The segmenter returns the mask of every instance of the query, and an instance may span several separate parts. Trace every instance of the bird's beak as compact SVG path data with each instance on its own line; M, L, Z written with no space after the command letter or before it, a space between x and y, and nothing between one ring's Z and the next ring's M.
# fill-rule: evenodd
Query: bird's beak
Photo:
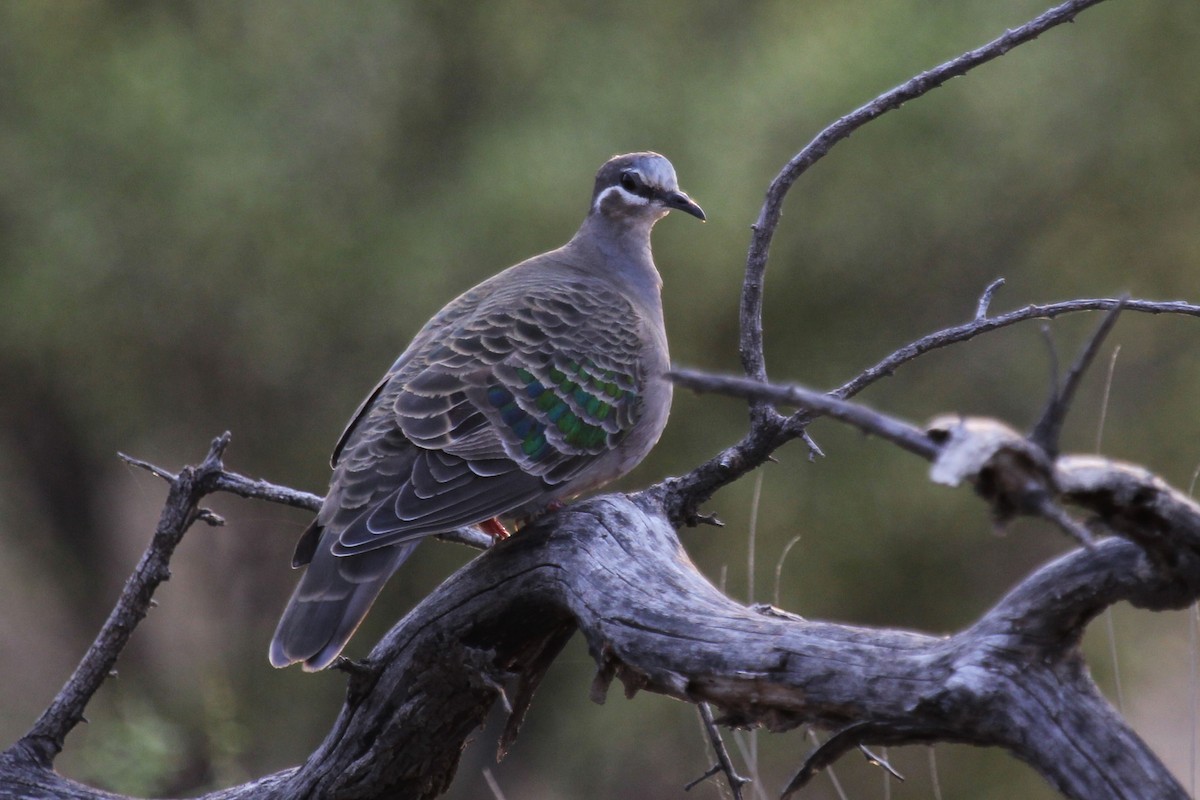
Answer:
M685 193L681 191L668 191L663 193L662 198L663 204L668 208L680 210L693 216L704 222L706 219L706 215L700 206L696 203Z

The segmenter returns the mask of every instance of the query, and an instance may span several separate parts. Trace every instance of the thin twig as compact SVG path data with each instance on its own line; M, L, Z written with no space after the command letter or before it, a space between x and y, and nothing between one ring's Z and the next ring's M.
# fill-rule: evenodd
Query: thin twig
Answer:
M694 524L698 508L722 487L735 481L767 460L779 447L805 434L805 427L819 415L805 409L787 418L786 423L769 422L752 427L744 438L686 474L663 482L653 490L662 493L663 504L675 524ZM1033 319L1051 318L1074 313L1111 310L1120 304L1120 300L1112 298L1085 298L1052 303L1030 305L1003 314L975 320L928 334L900 348L829 393L834 398L849 399L875 383L894 374L898 368L934 350L971 340L981 335ZM1200 317L1200 305L1179 301L1128 300L1123 306L1125 311L1153 314L1175 314ZM784 397L774 402L795 402Z
M755 224L747 257L740 312L741 327L740 352L746 376L765 380L767 376L763 346L762 312L764 279L771 243L782 213L783 201L798 178L829 152L832 147L872 120L983 64L1007 53L1015 47L1030 41L1059 24L1072 21L1080 12L1103 0L1070 0L1047 11L1023 25L1008 31L990 42L918 75L846 115L827 127L789 161L771 183Z
M689 792L695 787L722 771L721 765L718 763L712 766L701 775L684 785L684 791Z
M212 476L214 490L227 492L249 499L259 499L316 512L320 507L323 500L320 496L271 483L264 480L248 478L237 473L222 470ZM117 456L130 465L143 469L171 484L179 476L149 462L118 452Z
M767 380L762 320L765 275L773 236L780 220L784 199L799 177L841 141L872 120L993 59L1063 23L1072 21L1081 11L1103 0L1069 0L982 46L916 76L827 126L785 165L770 184L755 224L747 254L739 312L739 350L745 376L763 381ZM667 500L673 519L690 524L697 508L719 488L760 464L762 457L793 438L805 435L806 416L798 415L785 422L764 400L754 400L751 405L751 430L744 440L670 485L674 497ZM841 397L850 396L877 378L865 373L838 392ZM724 465L729 462L747 464L741 471L729 471ZM889 375L894 366L884 368Z
M216 477L215 490L226 492L248 499L258 499L315 512L319 510L323 501L321 496L270 483L264 480L248 478L239 474L224 471Z
M1043 497L1036 510L1038 514L1052 523L1082 546L1090 549L1095 547L1095 539L1084 525L1075 519L1057 503L1048 497Z
M808 460L813 463L817 457L823 457L826 455L823 451L806 430L801 433L801 438L808 448Z
M790 539L784 547L778 560L775 566L775 577L773 599L773 604L777 607L781 607L780 596L781 579L784 562L791 549L801 540L802 534L797 534Z
M1106 314L1097 328L1085 344L1077 358L1068 371L1061 384L1055 383L1043 412L1030 434L1030 439L1053 457L1057 455L1062 426L1080 382L1097 354L1103 342L1114 326L1129 297L1125 295L1117 299L1117 304Z
M705 780L720 772L724 774L732 792L735 800L743 800L742 787L751 782L750 779L740 776L736 771L720 733L716 725L710 706L706 703L700 701L698 708L701 720L717 759L717 764L700 777L685 786L685 790L689 790Z
M931 333L904 346L830 393L843 398L852 397L879 380L893 374L897 368L931 351L970 340L986 333L1033 319L1051 319L1068 314L1091 311L1109 311L1123 304L1120 298L1082 298L1046 304L1033 304L998 315L975 320ZM1200 317L1200 305L1179 301L1130 300L1123 302L1124 310L1153 314L1169 313Z
M897 780L903 782L907 779L894 767L890 763L885 755L876 754L864 745L860 743L857 747L871 765L880 767L886 773Z
M490 769L484 768L482 771L483 776L495 800L506 800L505 796L494 777Z
M805 785L820 771L827 768L849 750L858 748L902 781L902 776L863 747L866 742L874 740L886 743L916 743L928 738L928 732L906 731L904 725L878 723L871 721L860 721L841 728L809 754L800 769L788 784L781 796L781 800L785 800Z
M176 475L143 460L135 458L124 453L118 451L118 457L130 465L145 470L169 483L176 479Z
M789 782L781 795L781 800L785 800L809 782L819 771L833 763L846 752L856 747L862 740L862 736L873 727L867 722L858 722L847 726L836 732L813 750L805 760L801 767Z
M1006 281L1003 277L998 277L986 287L978 302L974 319L978 321L986 318L988 310L994 295L997 290L1004 285Z
M1100 405L1099 420L1098 419L1094 451L1100 455L1109 406L1111 390L1113 383L1116 363L1122 346L1119 344L1114 347L1110 358Z
M846 792L840 782L832 765L826 767L825 771L828 776L836 794L839 800L849 800ZM814 730L810 727L807 732L809 740L818 748L821 746L820 740ZM786 800L786 795L784 795L782 800Z
M693 370L675 369L667 375L674 382L698 392L714 392L777 404L798 406L806 410L810 419L820 416L828 416L851 424L867 433L874 434L927 459L932 459L938 452L938 446L921 430L907 423L872 410L867 407L796 385L785 386L763 383L748 378L710 374Z
M176 476L139 460L124 457L127 462L146 469L169 482L169 491L155 533L107 619L71 676L49 706L17 745L36 763L49 768L62 748L66 737L83 718L85 708L102 684L112 673L117 660L135 629L152 607L154 593L160 584L170 577L169 560L174 550L191 524L204 516L197 506L202 498L213 490L213 478L222 471L222 456L232 437L227 432L212 442L204 460L198 467L184 467Z

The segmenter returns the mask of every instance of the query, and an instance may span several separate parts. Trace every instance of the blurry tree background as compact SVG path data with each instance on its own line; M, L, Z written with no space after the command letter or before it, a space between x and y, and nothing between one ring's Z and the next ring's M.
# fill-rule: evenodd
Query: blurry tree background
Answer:
M6 745L26 729L74 667L152 531L165 487L113 457L118 449L172 468L200 458L213 434L233 430L230 469L322 493L330 450L345 420L421 323L453 295L511 263L564 242L584 215L595 168L612 153L651 148L667 155L711 219L705 227L666 220L655 234L674 358L683 365L736 372L736 308L749 229L771 176L825 124L886 89L1041 12L1044 0L633 3L498 2L43 2L0 4L0 730ZM967 319L988 282L1006 277L992 310L1081 295L1200 299L1200 3L1113 1L865 128L799 182L788 203L767 278L767 350L773 378L829 388L922 333ZM126 793L188 794L298 763L318 743L340 707L344 676L272 670L266 644L296 576L287 565L305 513L223 497L224 529L194 528L173 563L174 576L58 763L66 774ZM825 422L811 429L828 456L811 464L798 446L764 472L753 556L748 549L754 479L723 491L711 505L729 526L682 533L696 564L737 598L772 601L808 617L947 632L970 621L1031 568L1070 546L1055 530L1025 521L998 537L970 492L929 486L922 461ZM485 767L509 798L674 797L712 763L692 707L655 696L588 702L593 663L576 639L550 671L509 759L494 764L495 730L482 731L465 755L451 798L488 798ZM1120 345L1102 440L1106 453L1142 463L1186 490L1200 461L1200 323L1125 314L1110 342ZM1113 699L1185 783L1194 787L1198 656L1193 612L1153 615L1123 608L1089 632L1090 663ZM1036 324L927 356L871 390L864 401L919 422L944 410L998 415L1022 427L1034 419L1046 392L1049 356ZM744 403L679 392L663 443L625 485L634 488L692 467L744 430ZM999 752L938 746L937 777L944 797L1054 797L1034 774ZM473 553L431 542L396 577L347 652L362 656L394 620ZM773 797L810 744L803 734L739 736L734 755L756 755L762 787ZM1067 423L1065 450L1096 448L1106 369L1096 369ZM921 747L891 753L908 778L890 797L930 797L929 754ZM834 769L853 797L885 797L882 772L849 758ZM1070 354L1096 318L1053 322L1060 351ZM806 797L835 796L823 776Z

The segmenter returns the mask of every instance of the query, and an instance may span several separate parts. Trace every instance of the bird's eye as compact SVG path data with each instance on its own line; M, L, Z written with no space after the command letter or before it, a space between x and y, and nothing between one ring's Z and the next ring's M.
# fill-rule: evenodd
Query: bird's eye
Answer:
M633 172L623 172L620 177L620 187L632 193L636 193L639 187L639 183Z

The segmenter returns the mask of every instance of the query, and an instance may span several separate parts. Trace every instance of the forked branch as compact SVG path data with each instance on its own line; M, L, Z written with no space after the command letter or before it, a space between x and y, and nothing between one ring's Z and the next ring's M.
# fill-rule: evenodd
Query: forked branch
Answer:
M1138 542L1114 538L1066 556L1036 572L972 626L948 638L824 623L744 607L723 595L695 570L653 497L608 496L570 506L480 556L431 594L376 647L328 738L304 765L208 797L324 797L346 795L434 797L449 784L462 746L501 695L526 699L572 630L582 630L600 673L623 681L628 695L643 689L713 706L723 722L784 730L806 723L838 731L852 726L854 744L951 741L1003 747L1031 764L1068 797L1183 798L1183 790L1093 687L1074 647L1089 619L1120 599L1151 609L1180 607L1200 595L1200 508L1146 472L1097 460L1063 460L1055 467L1064 498L1090 510L1110 528ZM99 793L68 783L21 751L10 750L0 762L0 775L13 796L100 797Z
M832 758L853 745L951 741L1003 747L1026 761L1069 797L1173 798L1186 796L1159 761L1095 690L1075 648L1085 626L1100 611L1121 599L1149 609L1176 608L1200 596L1200 508L1144 469L1093 458L1061 457L995 423L955 419L929 431L845 401L924 353L1029 319L1096 309L1200 315L1200 305L1133 300L1073 300L988 316L994 283L968 323L931 334L898 350L828 395L767 384L761 321L765 267L785 197L800 175L860 126L1072 18L1101 0L1070 0L985 45L906 82L830 125L784 167L769 188L749 246L741 306L741 354L747 379L680 374L690 385L740 394L752 400L751 427L742 440L688 474L631 497L608 496L569 506L480 556L439 587L391 631L353 675L346 705L325 740L304 765L205 796L209 798L436 797L450 785L463 745L498 700L510 716L498 750L509 749L544 672L575 630L581 630L598 667L594 695L600 702L614 677L631 695L642 689L712 706L726 723L784 730L806 723L841 732L812 757L786 791L793 791ZM822 414L859 426L934 462L934 479L971 482L999 516L1027 513L1055 514L1060 501L1089 512L1093 526L1118 535L1072 553L1032 574L975 624L949 638L815 622L764 609L743 607L716 590L684 556L673 526L702 519L698 509L714 492L760 465ZM226 472L221 463L228 436L217 439L201 464L174 473L139 462L169 483L169 493L157 531L115 609L67 685L25 737L0 755L0 798L95 798L112 796L61 778L52 762L141 619L183 533L196 520L220 523L200 502L217 490L313 510L321 498ZM734 786L740 781L727 757L721 766ZM457 538L478 543L484 538L467 530ZM800 408L788 417L775 410L779 404Z

